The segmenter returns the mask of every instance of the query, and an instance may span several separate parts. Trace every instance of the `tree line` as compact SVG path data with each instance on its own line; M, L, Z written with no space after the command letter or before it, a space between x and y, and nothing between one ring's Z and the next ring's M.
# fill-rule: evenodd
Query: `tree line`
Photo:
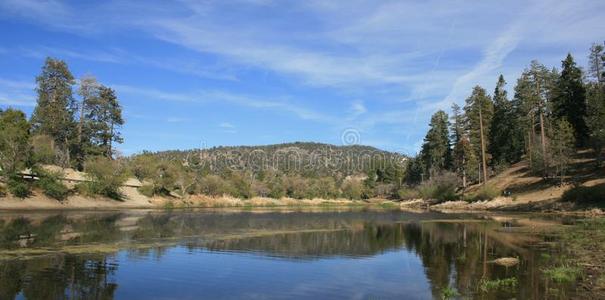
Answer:
M0 174L14 194L24 196L29 193L29 184L23 181L19 173L29 167L33 173L56 179L45 182L51 185L44 188L56 191L49 192L63 198L68 190L57 181L57 174L48 174L39 166L49 164L83 170L88 161L93 164L101 159L108 161L113 159L116 153L113 144L123 142L120 129L124 122L121 106L114 90L100 83L92 75L85 75L77 81L64 61L50 57L45 60L40 73L36 78L37 102L29 121L24 112L13 108L0 109ZM43 179L40 184L46 184Z
M451 116L441 110L433 114L420 153L403 164L393 163L378 163L350 172L340 165L317 164L316 168L297 170L275 168L259 169L249 163L242 164L240 169L230 169L231 162L216 159L209 165L190 151L145 152L129 157L118 157L114 145L123 141L120 131L124 121L120 104L114 90L105 86L89 75L76 80L64 61L48 57L36 79L37 104L30 119L21 111L11 108L0 111L0 162L1 174L0 195L6 185L14 195L27 196L32 185L16 174L28 167L42 178L37 183L47 195L61 200L72 192L121 198L120 185L130 176L140 179L144 185L139 191L148 196L177 194L184 198L192 194L223 195L245 198L255 197L336 198L362 199L375 197L396 199L427 198L447 200L460 198L459 190L478 183L485 184L490 177L515 163L526 160L531 171L549 180L562 181L566 176L572 156L578 148L592 148L601 166L605 141L605 54L603 45L594 44L590 49L586 72L578 66L570 53L562 62L561 69L547 67L533 60L517 80L512 97L507 94L505 77L499 76L492 95L480 86L474 87L463 106L453 105ZM314 143L295 143L260 147L218 148L205 152L212 158L233 150L252 155L258 150L271 154L294 146L304 158L314 157L325 145ZM39 166L49 164L86 171L92 182L78 185L74 192L61 185L59 174L52 174ZM358 156L378 149L355 146L343 149ZM476 199L492 198L500 192L487 190L482 194L477 194ZM388 161L394 158L392 153L380 152L380 156Z
M501 74L498 79L495 88L491 96L482 86L475 86L462 107L453 103L451 116L441 110L433 114L420 153L411 160L406 177L408 183L414 185L428 180L456 176L458 186L465 188L474 183L485 184L489 177L515 163L526 159L531 170L547 179L564 180L572 156L578 148L593 148L599 166L602 161L605 142L605 57L603 44L593 44L589 52L586 71L578 66L570 53L561 61L561 69L551 68L533 60L517 80L512 97L506 91L507 82Z

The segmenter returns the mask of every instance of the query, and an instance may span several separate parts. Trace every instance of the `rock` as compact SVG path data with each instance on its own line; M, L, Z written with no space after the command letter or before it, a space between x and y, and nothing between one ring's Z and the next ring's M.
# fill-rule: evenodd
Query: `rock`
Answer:
M502 257L504 258L499 258L493 261L496 264L507 267L511 267L516 265L519 263L519 259L511 257Z

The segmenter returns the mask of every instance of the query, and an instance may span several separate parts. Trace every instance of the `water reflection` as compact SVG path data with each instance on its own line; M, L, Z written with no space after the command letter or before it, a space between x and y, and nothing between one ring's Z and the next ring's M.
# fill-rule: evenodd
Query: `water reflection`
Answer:
M385 298L411 296L403 293L414 291L416 298L441 298L445 289L454 288L464 297L487 299L515 298L526 299L569 297L570 287L548 285L540 270L556 252L551 248L544 248L544 239L536 235L520 234L513 230L529 220L488 218L461 215L415 214L390 211L302 212L241 212L177 211L171 212L140 211L105 213L69 213L53 215L0 215L0 299L112 299L121 293L123 298L136 298L132 292L142 288L133 281L134 274L140 275L147 262L155 263L144 276L154 272L175 282L164 289L160 277L148 277L147 288L158 289L147 296L178 298L188 295L212 295L219 298L256 295L270 298L327 297L334 291L339 297L350 298L351 287L358 286L357 296ZM515 278L515 285L480 288L487 280ZM287 279L296 277L314 287L297 294ZM216 282L218 273L227 269L242 282ZM211 285L198 283L187 291L175 287L184 278L193 278ZM519 257L519 264L511 267L500 266L493 261L501 257ZM223 265L213 265L218 252L232 253ZM183 261L202 261L207 270L190 268ZM349 267L352 274L343 274L340 270L326 267L333 264ZM285 278L265 277L261 273L281 271ZM268 280L276 285L265 291L261 288ZM257 260L253 257L265 257L277 261ZM303 268L305 264L314 266L314 270ZM402 268L402 258L407 266Z

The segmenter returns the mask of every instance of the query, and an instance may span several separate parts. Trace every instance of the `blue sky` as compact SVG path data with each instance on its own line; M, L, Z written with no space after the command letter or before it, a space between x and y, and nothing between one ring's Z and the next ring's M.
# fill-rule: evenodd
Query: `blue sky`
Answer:
M312 141L342 144L342 132L358 131L360 143L413 155L419 148L431 114L440 108L448 111L453 102L462 104L474 85L479 84L492 92L499 73L504 74L511 91L517 77L533 58L549 66L558 66L569 51L584 66L590 44L605 39L605 1L356 1L209 0L205 1L66 1L0 0L0 105L20 108L30 114L35 104L34 81L46 56L65 59L75 77L92 74L101 82L115 89L123 105L127 122L122 131L126 142L117 148L127 155L143 150L184 149L222 145L248 145L303 141Z

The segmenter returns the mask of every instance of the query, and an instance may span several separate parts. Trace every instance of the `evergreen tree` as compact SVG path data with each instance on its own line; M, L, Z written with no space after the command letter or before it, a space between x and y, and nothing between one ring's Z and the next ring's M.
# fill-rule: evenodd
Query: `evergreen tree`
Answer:
M469 140L467 136L462 136L458 142L454 145L453 154L453 166L454 170L458 175L461 179L463 188L467 187L469 181L473 181L478 179L478 173L479 163L475 155Z
M550 71L543 65L536 61L532 61L529 68L525 69L518 81L515 90L515 105L524 125L527 136L526 142L529 161L532 168L542 170L546 176L548 164L547 140L546 127L547 118L550 113L548 109L548 105L552 98L557 76L556 70ZM540 149L538 153L537 148Z
M562 69L556 85L556 93L552 104L553 114L556 119L565 119L570 123L573 128L578 146L586 145L589 133L585 122L586 112L586 91L582 79L583 77L581 69L577 66L571 54L568 54L565 60L562 61Z
M429 126L430 128L424 140L424 143L422 147L421 156L424 162L426 170L431 176L437 173L450 168L451 162L451 151L448 132L449 126L448 116L444 111L438 110L431 118Z
M28 160L29 148L29 143L28 145L30 125L27 120L25 115L22 111L11 109L10 108L4 111L0 111L0 174L9 175L18 171L25 166L26 161Z
M91 146L87 153L95 155L102 155L111 158L113 153L112 142L120 143L123 141L118 128L125 123L122 117L122 111L115 94L114 90L108 87L100 86L98 89L98 96L91 97L85 102L84 126Z
M506 84L504 77L500 75L495 89L493 98L494 102L494 115L491 123L488 147L489 152L492 158L494 164L508 163L509 164L516 162L520 159L523 152L523 137L522 132L519 127L519 122L513 104L508 100L506 91L504 88Z
M574 145L575 141L574 134L574 128L566 119L559 119L554 122L553 130L552 130L550 138L550 145L552 156L552 161L556 168L556 173L559 174L561 183L563 183L563 178L570 162L570 158L574 151Z
M452 116L451 118L452 122L450 140L452 145L456 145L462 138L464 134L464 116L461 110L460 106L455 103L452 106Z
M605 80L605 61L604 46L599 44L594 43L591 48L589 55L589 65L588 72L595 82L602 84Z
M596 44L592 46L589 57L589 77L591 80L587 85L587 115L585 119L589 132L590 143L596 153L599 166L603 160L602 151L605 146L605 85L604 72L605 60L604 47Z
M37 104L32 115L31 122L34 134L44 134L52 137L63 152L61 163L65 165L69 164L70 158L70 149L71 143L70 139L73 135L74 131L74 113L76 105L72 93L72 85L74 85L74 78L69 70L67 65L64 61L51 58L47 58L43 67L40 75L36 78L37 86L36 90L38 95Z
M489 146L488 142L490 134L489 131L493 117L493 113L494 109L492 100L483 88L477 85L473 90L472 94L466 99L465 112L465 121L466 129L469 135L469 140L474 150L475 156L481 158L482 172L483 181L485 182L487 178L487 166L486 166L490 159L486 150Z
M79 112L77 134L77 148L76 159L78 168L82 169L86 154L98 154L91 141L91 131L92 127L91 120L87 119L88 115L99 102L99 94L101 86L93 76L86 76L80 79L80 85L77 93L81 96L81 101L78 108Z

